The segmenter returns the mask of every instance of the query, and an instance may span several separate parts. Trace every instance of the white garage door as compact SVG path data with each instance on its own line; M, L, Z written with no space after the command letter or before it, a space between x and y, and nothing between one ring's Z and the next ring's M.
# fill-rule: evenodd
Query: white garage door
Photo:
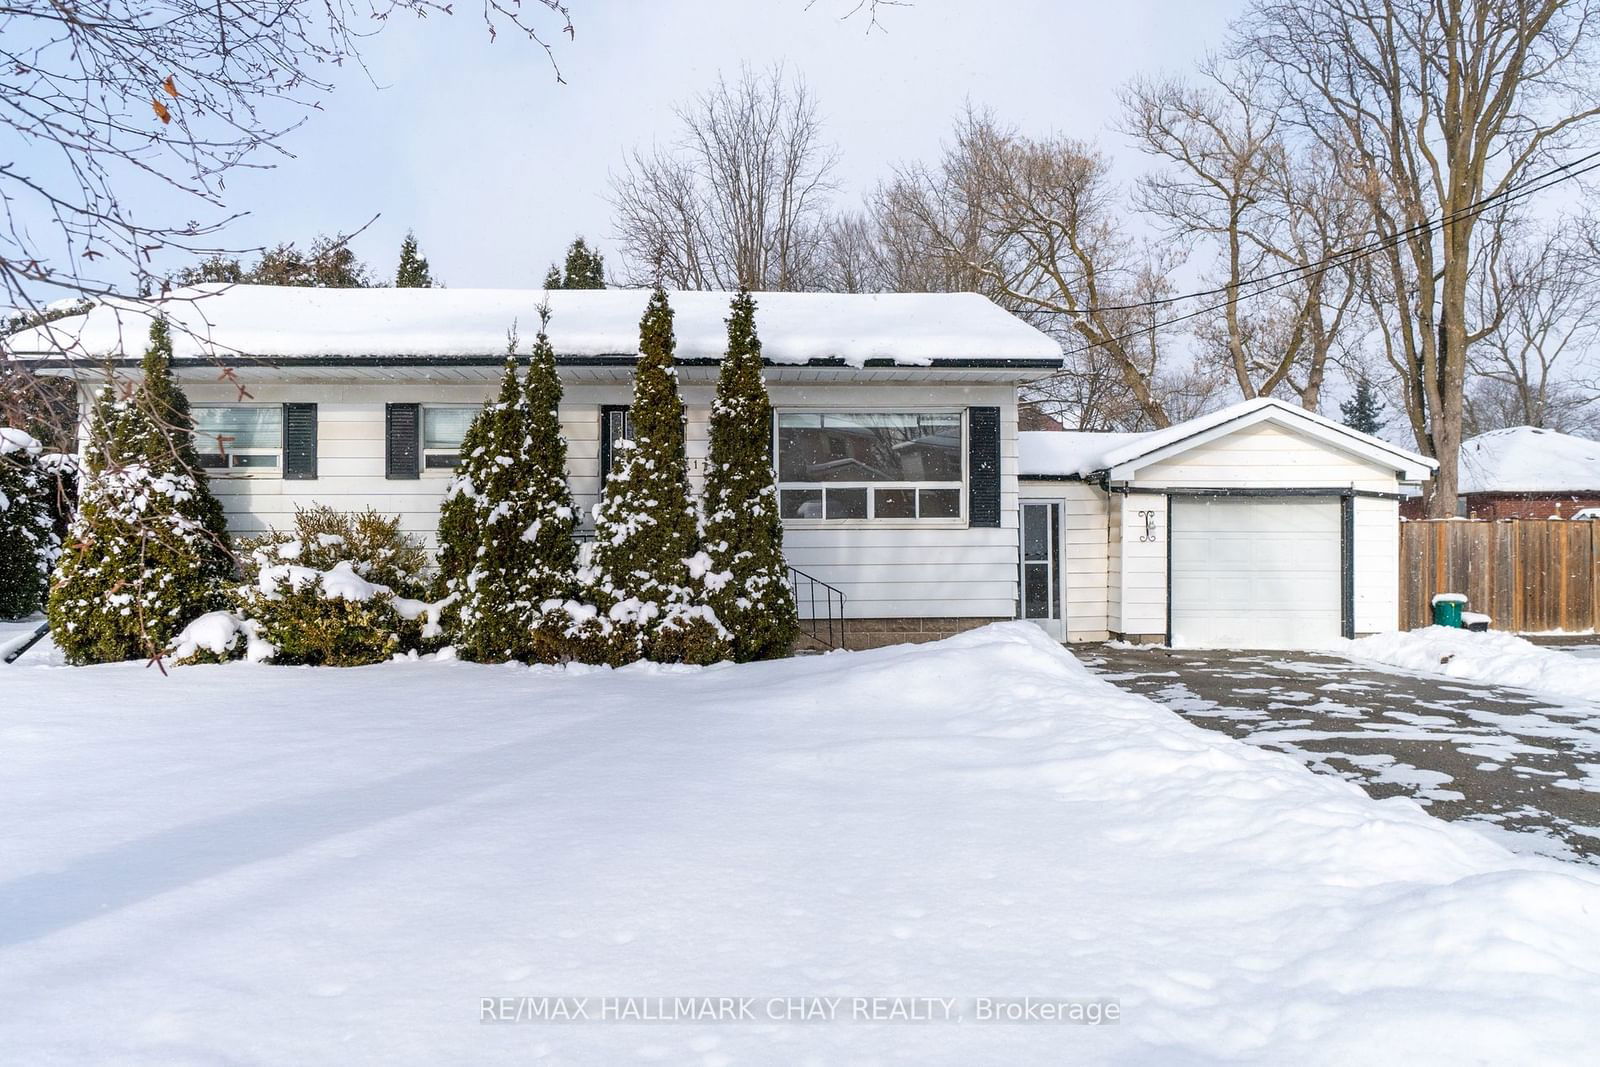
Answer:
M1269 648L1312 647L1342 635L1342 566L1339 500L1323 498L1213 497L1173 497L1171 523L1171 620L1173 645L1180 647Z

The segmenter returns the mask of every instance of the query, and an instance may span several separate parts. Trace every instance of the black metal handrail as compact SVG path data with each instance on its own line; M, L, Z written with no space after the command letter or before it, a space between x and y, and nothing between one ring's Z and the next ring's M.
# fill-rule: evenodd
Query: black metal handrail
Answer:
M845 606L847 598L843 591L824 582L812 575L787 565L787 577L795 603L802 633L829 649L845 648ZM573 531L574 540L582 544L592 542L596 536L593 529L577 529ZM808 608L808 613L799 612L802 606Z
M845 612L846 596L842 591L792 566L787 566L787 574L798 613L802 603L809 607L809 615L802 614L799 620L802 632L818 643L832 649L845 647ZM824 614L818 615L819 593Z

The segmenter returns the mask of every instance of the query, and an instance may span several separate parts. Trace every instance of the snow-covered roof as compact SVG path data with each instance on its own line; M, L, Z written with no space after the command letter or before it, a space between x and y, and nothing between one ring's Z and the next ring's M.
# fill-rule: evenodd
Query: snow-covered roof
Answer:
M1019 469L1022 475L1039 477L1056 476L1076 477L1107 468L1103 458L1110 450L1147 435L1143 433L1063 431L1021 431L1019 435Z
M157 302L108 301L81 315L17 333L7 344L18 357L70 356L95 359L138 356L144 349L150 314L158 308L173 324L174 355L179 359L245 356L279 360L345 358L380 361L386 357L500 357L514 322L526 343L538 329L538 306L547 299L551 310L549 337L559 356L568 359L636 354L639 322L649 295L648 290L328 289L242 285L209 285L176 292ZM1060 344L980 295L971 293L898 294L756 293L757 325L766 359L779 365L824 362L861 366L872 360L911 366L969 362L978 365L1061 365ZM670 292L679 359L714 360L725 354L730 292Z
M1459 493L1600 491L1600 443L1550 430L1522 426L1486 432L1462 442L1460 453Z
M1032 431L1019 433L1019 466L1021 475L1033 477L1084 477L1104 470L1122 476L1131 475L1138 466L1248 425L1267 420L1303 429L1337 446L1371 458L1393 463L1407 481L1421 478L1437 466L1436 462L1276 398L1258 396L1159 430L1142 433L1095 433Z

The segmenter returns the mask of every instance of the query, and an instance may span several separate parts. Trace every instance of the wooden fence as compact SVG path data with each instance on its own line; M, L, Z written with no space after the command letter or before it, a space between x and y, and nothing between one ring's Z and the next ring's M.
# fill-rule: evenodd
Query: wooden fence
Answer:
M1470 598L1469 610L1490 615L1492 628L1516 632L1582 632L1600 629L1600 594L1595 587L1600 577L1600 522L1540 519L1486 521L1450 520L1402 521L1400 544L1400 600L1402 628L1411 628L1431 623L1431 596L1441 592L1464 593Z

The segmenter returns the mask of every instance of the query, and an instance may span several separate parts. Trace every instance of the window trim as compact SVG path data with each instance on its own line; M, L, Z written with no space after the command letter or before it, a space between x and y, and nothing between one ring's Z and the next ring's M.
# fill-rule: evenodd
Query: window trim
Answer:
M867 516L860 518L780 518L785 527L816 529L917 529L964 528L968 525L969 467L969 428L966 408L941 405L851 405L836 404L775 407L771 426L772 464L781 513L782 495L785 490L867 489ZM780 475L782 418L788 415L926 415L931 414L953 416L960 436L957 451L962 473L958 482L872 481L807 482L784 482ZM875 489L943 489L956 491L958 507L956 515L934 518L875 518Z
M283 414L283 404L276 402L248 402L244 403L201 403L191 405L191 421L197 424L192 435L197 454L202 458L202 469L209 478L236 478L283 479L287 448L284 438L287 420ZM202 444L219 445L218 435L206 433L198 427L197 411L203 409L239 409L260 408L279 411L278 445L274 448L227 448L222 452L207 450ZM231 457L241 455L273 455L278 462L269 467L234 466ZM206 465L203 458L218 455L230 458L227 465L221 467Z
M418 405L417 432L417 452L418 472L421 477L452 477L459 470L461 463L460 448L453 450L426 447L426 430L427 412L431 409L469 409L475 412L481 411L490 401L475 404L469 402L455 403L437 403L423 402ZM444 456L454 454L458 457L456 464L429 466L428 459L432 455Z

